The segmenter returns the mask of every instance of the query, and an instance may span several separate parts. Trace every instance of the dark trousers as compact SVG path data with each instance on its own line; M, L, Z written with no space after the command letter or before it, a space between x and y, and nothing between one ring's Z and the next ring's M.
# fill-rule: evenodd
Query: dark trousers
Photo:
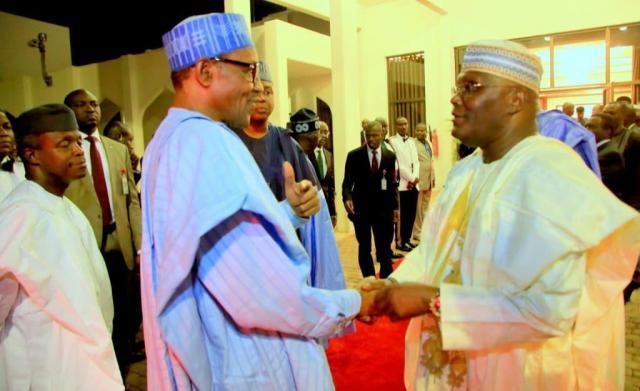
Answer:
M391 259L391 244L393 237L393 219L392 215L387 216L371 215L357 215L354 220L354 225L357 239L359 244L358 251L358 258L359 264L363 277L374 276L375 272L374 264L371 254L371 232L373 232L376 250L376 256L377 260L380 264L380 278L385 278L392 272Z
M103 253L104 258L110 281L112 292L114 312L112 339L116 356L121 373L124 379L126 369L129 363L129 357L132 349L131 328L131 313L130 304L131 282L131 272L127 267L123 256L120 251L108 251Z
M640 287L640 283L637 282L632 280L623 291L624 302L625 304L629 302L632 294L634 290L638 289Z
M401 244L409 243L410 241L414 224L416 215L416 211L418 196L417 190L415 188L411 190L403 191L399 191L400 213L400 240Z

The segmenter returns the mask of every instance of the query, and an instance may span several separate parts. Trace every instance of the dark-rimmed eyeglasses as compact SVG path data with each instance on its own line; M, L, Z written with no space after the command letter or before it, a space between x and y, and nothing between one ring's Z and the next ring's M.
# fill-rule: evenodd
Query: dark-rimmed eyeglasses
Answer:
M458 95L463 98L470 96L476 92L483 88L504 87L509 87L512 85L504 84L500 84L492 85L484 84L476 82L465 82L452 88L452 96L456 96Z
M255 84L261 62L254 62L252 63L220 57L211 57L210 60L218 62L226 63L242 67L247 71L247 74L251 76L251 81Z

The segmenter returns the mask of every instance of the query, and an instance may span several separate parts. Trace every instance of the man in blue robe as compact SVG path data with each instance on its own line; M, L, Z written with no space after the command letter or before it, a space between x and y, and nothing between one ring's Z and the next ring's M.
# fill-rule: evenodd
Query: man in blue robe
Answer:
M558 110L550 110L537 112L536 120L540 134L545 136L554 138L559 140L571 147L582 159L589 168L592 171L601 179L601 174L598 160L597 149L594 135L575 120Z
M372 294L349 290L326 290L308 286L310 260L294 229L291 216L309 217L318 211L317 192L310 182L294 183L294 174L290 164L284 163L284 187L287 200L279 205L247 149L233 129L242 129L247 126L254 99L264 89L258 75L259 61L242 15L214 13L187 18L162 37L169 60L176 94L173 104L146 150L142 178L143 234L141 254L141 280L149 390L197 390L329 390L334 388L323 347L315 340L338 333L358 315L367 316L373 301ZM310 188L314 199L307 199Z

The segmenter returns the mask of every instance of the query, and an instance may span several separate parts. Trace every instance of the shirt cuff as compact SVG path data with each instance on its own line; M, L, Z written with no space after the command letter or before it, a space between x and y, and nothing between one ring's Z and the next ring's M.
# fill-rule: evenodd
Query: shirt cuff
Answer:
M334 333L334 334L339 332L343 329L351 324L353 320L359 313L361 305L361 297L358 291L354 289L348 289L344 290L338 290L334 291L328 290L323 291L337 304L339 311L337 315L338 319Z
M309 219L298 216L294 211L289 203L286 199L280 202L282 208L285 213L296 230L301 227L309 221Z

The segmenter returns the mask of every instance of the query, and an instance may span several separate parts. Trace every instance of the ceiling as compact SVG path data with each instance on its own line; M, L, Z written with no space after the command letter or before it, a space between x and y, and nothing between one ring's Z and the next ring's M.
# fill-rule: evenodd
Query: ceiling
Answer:
M102 7L96 2L71 3L54 1L2 0L0 4L0 11L67 27L70 29L71 59L73 65L78 66L110 60L128 54L138 54L148 50L162 47L161 36L181 20L192 15L214 12L224 12L224 2L220 0L180 0L164 7L158 7L158 1L139 0L135 8L130 7L130 2L123 0L112 0L102 3ZM251 0L253 22L259 21L270 15L287 9L264 0Z

